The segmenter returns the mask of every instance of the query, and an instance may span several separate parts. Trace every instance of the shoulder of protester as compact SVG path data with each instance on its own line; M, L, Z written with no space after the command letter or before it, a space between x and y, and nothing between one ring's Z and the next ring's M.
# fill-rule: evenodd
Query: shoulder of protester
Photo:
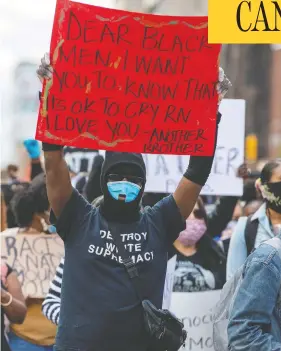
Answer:
M279 253L277 248L274 247L265 243L263 243L249 256L249 260L247 266L248 267L253 264L261 264L265 266L267 266L277 272L280 277L281 277L281 252Z

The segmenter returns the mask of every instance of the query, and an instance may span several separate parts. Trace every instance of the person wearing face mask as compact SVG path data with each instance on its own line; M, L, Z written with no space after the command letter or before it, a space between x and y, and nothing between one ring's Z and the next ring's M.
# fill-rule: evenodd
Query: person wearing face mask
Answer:
M54 231L54 227L50 226L49 217L49 202L47 196L45 174L40 174L33 179L28 188L17 193L12 200L11 205L18 227L6 230L2 234L12 234L18 236L23 234L28 235L33 235L45 233L49 234ZM43 302L44 298L34 298L26 297L27 312L25 320L22 325L16 324L11 324L9 336L9 343L12 351L22 350L37 351L52 351L56 332L56 327L41 313L41 306Z
M168 255L171 257L177 255L173 292L196 292L221 289L225 281L225 274L226 258L223 251L220 247L208 234L208 221L206 212L201 198L199 198L190 216L186 221L186 228L180 234L178 238L174 243L173 248Z
M168 250L184 228L185 219L188 218L211 171L214 155L206 157L191 157L188 168L174 193L160 201L155 206L141 210L140 205L146 182L146 167L141 154L120 152L106 152L101 175L102 201L99 207L94 207L72 187L66 163L63 156L63 146L43 143L47 182L48 196L52 209L51 218L65 244L65 254L58 333L57 332L55 351L77 350L82 351L122 351L148 351L152 341L144 325L144 310L124 264L135 264L138 272L139 285L141 285L143 299L147 299L159 310L162 306ZM45 56L37 72L42 80L51 78L53 69L50 65L50 60ZM217 91L224 96L230 84L221 69ZM131 257L125 263L114 243L118 240ZM218 112L217 119L218 124L221 116Z
M251 251L267 240L281 234L281 159L277 159L267 163L262 170L259 178L256 183L257 188L261 194L264 201L263 205L251 216L247 217L241 217L239 220L231 239L227 262L227 279L231 278L239 268L243 265Z

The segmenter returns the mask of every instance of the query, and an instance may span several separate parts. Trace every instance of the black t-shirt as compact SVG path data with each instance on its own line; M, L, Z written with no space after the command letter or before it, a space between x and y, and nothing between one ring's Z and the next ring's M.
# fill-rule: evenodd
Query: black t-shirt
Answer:
M119 256L109 231L107 222L100 212L99 208L95 208L74 190L72 196L56 224L58 232L65 242L65 261L61 295L62 299L61 303L60 318L56 344L60 350L101 351L146 351L148 341L144 330L142 308L135 291ZM185 225L173 197L169 196L151 208L145 208L139 221L122 227L120 234L126 248L137 265L143 288L143 296L151 300L154 305L161 309L167 262L167 251Z
M5 333L4 320L4 309L1 305L1 350L4 351L10 351L10 348L7 342L6 337L4 331ZM12 271L12 269L8 264L7 267L7 271L6 278L9 276ZM1 280L1 287L6 290L7 290L5 286Z
M173 292L199 292L218 289L221 288L222 276L222 269L218 263L217 268L206 266L206 261L202 255L197 251L194 255L187 257L175 250L174 252L177 256L176 268L175 270Z

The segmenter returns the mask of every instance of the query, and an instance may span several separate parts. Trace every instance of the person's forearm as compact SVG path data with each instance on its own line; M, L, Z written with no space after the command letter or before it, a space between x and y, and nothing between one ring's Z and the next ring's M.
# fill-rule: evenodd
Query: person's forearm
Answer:
M222 197L216 204L216 206L214 210L208 215L208 233L213 237L217 237L215 236L221 235L222 231L226 228L227 224L231 221L235 207L239 198L238 197L230 196L225 196L227 197Z
M70 198L72 193L72 189L69 172L67 165L64 159L62 149L52 151L48 151L45 149L44 151L47 191L50 204L53 210L56 217L59 217L63 209L67 202Z
M219 123L221 119L221 113L217 111L217 121L215 135L213 154L210 156L191 156L190 159L188 167L184 175L185 178L193 182L194 183L203 187L207 181L211 171L214 159L217 144L218 130Z
M13 298L12 301L9 306L2 306L2 308L4 308L5 313L11 323L19 324L23 323L24 320L26 315L26 305L22 302L18 300L15 298ZM1 303L6 304L10 302L11 296L9 293L2 293L1 299Z
M30 179L32 180L38 175L42 173L43 173L43 169L41 163L40 158L36 159L32 159L31 162L31 172Z
M185 219L187 219L192 211L195 205L199 195L202 188L203 187L183 177L180 182L173 196L182 216Z
M174 194L173 195L176 203L184 219L188 218L193 209L202 188L205 184L208 178L212 168L217 141L218 124L222 115L218 111L217 118L217 127L215 137L214 150L212 156L191 156L188 167L181 180Z

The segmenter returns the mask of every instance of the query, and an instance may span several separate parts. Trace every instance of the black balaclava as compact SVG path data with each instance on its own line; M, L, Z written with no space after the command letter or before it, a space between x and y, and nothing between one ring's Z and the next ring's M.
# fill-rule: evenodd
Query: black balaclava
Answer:
M140 204L144 189L146 178L146 168L141 154L116 152L106 152L101 174L101 187L104 197L104 199L100 206L102 215L109 221L120 223L128 223L138 221L140 217ZM117 174L142 177L144 179L144 183L137 198L133 201L128 203L124 201L114 199L110 194L107 187L107 178L109 174L113 174Z

